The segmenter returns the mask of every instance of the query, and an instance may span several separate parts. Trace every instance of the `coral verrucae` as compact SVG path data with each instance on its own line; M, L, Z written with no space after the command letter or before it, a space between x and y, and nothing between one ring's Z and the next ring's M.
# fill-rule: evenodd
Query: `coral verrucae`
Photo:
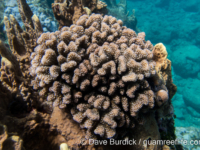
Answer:
M37 41L38 45L35 49L31 56L31 75L36 77L32 82L34 90L39 90L40 97L43 98L43 102L53 108L57 106L61 108L69 107L74 120L79 123L81 127L87 129L87 139L95 134L102 137L111 138L115 136L117 128L133 128L137 119L138 114L154 107L154 92L149 84L148 79L156 74L155 63L152 59L153 55L152 50L153 46L150 42L144 40L146 34L142 33L137 34L132 30L122 25L122 21L110 16L104 16L92 14L91 16L84 15L74 24L69 27L64 27L59 31L51 33L43 33Z

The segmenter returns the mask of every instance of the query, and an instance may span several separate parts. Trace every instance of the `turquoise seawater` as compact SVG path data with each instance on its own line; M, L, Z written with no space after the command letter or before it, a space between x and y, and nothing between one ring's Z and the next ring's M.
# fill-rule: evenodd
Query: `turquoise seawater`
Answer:
M168 58L172 61L173 73L173 80L176 85L178 90L176 94L172 100L174 106L174 110L177 117L174 124L178 127L199 127L200 121L200 35L200 6L200 2L195 0L188 1L182 0L157 0L153 1L145 0L133 0L131 1L127 1L127 8L130 12L135 8L135 14L138 21L137 26L138 28L146 33L146 39L151 41L154 44L161 42L166 46L168 53Z

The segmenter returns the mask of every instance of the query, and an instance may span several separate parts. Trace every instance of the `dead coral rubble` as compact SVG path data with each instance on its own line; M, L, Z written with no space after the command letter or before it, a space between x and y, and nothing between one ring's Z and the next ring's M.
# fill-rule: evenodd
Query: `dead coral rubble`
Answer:
M103 2L99 0L55 0L53 4L52 5L53 12L55 17L59 23L59 29L60 29L64 26L70 26L71 24L75 24L78 19L83 15L86 14L90 15L92 12L95 13L100 13L105 14L107 10L106 11L106 7L107 5Z

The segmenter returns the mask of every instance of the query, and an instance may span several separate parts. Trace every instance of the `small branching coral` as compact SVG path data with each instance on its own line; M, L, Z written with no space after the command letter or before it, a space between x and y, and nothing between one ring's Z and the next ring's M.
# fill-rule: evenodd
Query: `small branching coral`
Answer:
M69 106L74 120L80 124L80 127L87 129L87 133L86 138L90 138L95 134L101 137L110 138L116 136L116 128L134 128L138 113L154 108L154 91L151 90L148 80L156 74L155 65L152 52L153 46L150 41L145 41L145 34L141 33L137 34L132 30L122 25L122 21L110 16L104 16L92 14L91 16L84 15L74 24L69 27L64 27L59 31L51 33L43 33L37 41L38 45L35 50L31 55L31 75L35 77L32 83L35 90L39 90L43 102L47 104L52 108L58 106L62 109Z
M105 14L107 11L106 7L107 5L103 2L99 0L54 0L54 2L52 5L53 12L55 17L59 23L59 28L61 28L64 26L69 26L74 23L74 25L79 18L79 17L85 14L86 14L90 15L93 11L93 13L100 13Z
M25 28L27 30L23 30L13 15L10 15L10 20L6 17L4 17L4 22L7 34L9 46L10 46L11 51L8 49L2 41L0 41L0 53L2 58L1 59L1 81L3 85L4 86L10 91L12 96L13 96L13 100L15 98L28 102L27 103L31 108L31 103L33 102L34 96L33 92L32 87L30 84L32 78L29 71L31 58L30 60L30 55L34 49L36 45L36 41L37 39L43 31L42 32L42 27L40 22L37 16L32 14L32 13L29 6L28 5L25 0L17 0L19 11L22 17L22 21L24 22Z

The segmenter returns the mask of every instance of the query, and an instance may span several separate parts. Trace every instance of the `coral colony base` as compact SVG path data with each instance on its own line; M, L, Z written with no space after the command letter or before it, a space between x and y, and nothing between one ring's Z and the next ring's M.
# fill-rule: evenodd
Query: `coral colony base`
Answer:
M41 24L37 16L32 14L25 0L18 0L18 5L22 20L25 26L25 30L22 30L15 18L10 14L10 20L5 16L4 21L11 51L0 41L1 62L0 98L0 138L0 146L4 149L8 149L11 142L15 144L15 150L20 149L47 149L51 150L64 149L121 149L123 148L140 150L147 148L157 150L170 147L163 144L147 144L138 141L169 140L175 140L173 119L174 115L171 100L176 91L176 86L172 83L171 68L171 63L167 58L167 52L165 47L161 42L153 47L150 41L145 41L145 33L138 33L124 26L122 21L110 16L97 14L87 15L86 9L81 9L82 14L66 26L66 16L70 16L68 9L73 1L70 4L65 1L56 2L52 5L54 13L60 24L60 30L53 32L43 33ZM89 141L94 140L104 140L109 141L109 139L120 140L130 140L136 144L116 145L90 144ZM104 4L99 1L90 5L90 2L84 1L84 6L94 6L87 8L93 11L92 7L97 7L99 3ZM60 15L62 11L65 16Z

